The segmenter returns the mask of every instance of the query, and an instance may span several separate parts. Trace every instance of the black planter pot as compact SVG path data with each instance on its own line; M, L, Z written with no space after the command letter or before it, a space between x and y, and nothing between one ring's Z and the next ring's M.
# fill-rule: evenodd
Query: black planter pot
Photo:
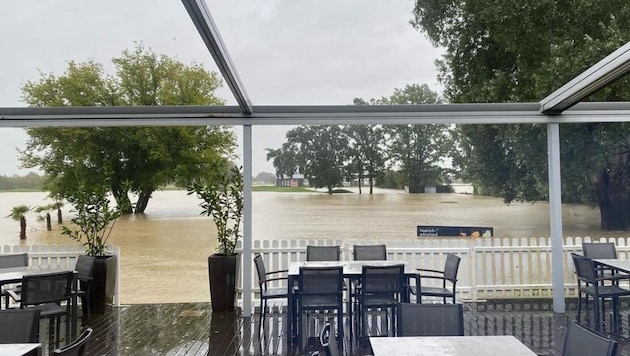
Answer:
M113 298L115 293L115 289L117 260L117 256L113 255L111 256L98 256L94 262L92 285L90 291L90 309L93 314L103 314L107 304L113 304Z
M212 312L233 311L235 303L236 293L237 259L237 255L230 256L216 255L210 255L208 259L209 282L210 286Z

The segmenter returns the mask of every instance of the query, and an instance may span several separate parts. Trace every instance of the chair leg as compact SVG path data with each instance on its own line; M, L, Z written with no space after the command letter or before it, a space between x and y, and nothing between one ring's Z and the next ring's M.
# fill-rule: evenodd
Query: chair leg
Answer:
M578 303L577 318L577 322L580 323L581 319L582 300L582 293L578 291Z

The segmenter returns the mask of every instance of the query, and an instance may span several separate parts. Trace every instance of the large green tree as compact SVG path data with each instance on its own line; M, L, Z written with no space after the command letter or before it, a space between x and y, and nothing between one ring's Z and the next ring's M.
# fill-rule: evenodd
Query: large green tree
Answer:
M302 163L303 174L309 179L309 184L316 188L327 188L329 194L333 194L333 188L341 184L343 178L344 166L346 159L347 137L343 135L342 128L337 125L314 125L312 126L300 126L290 130L286 133L287 142L295 148L297 153L297 160Z
M227 168L227 160L232 157L236 141L231 127L213 126L209 127L107 127L85 128L31 128L26 130L30 137L25 150L20 153L23 167L38 167L44 171L48 179L45 186L55 198L68 197L74 191L77 178L111 182L111 191L119 207L126 207L126 212L144 212L153 191L169 183L188 186L194 178L214 174L211 168L220 163ZM224 101L214 95L215 90L221 86L221 81L216 73L208 71L198 64L187 65L138 45L132 50L124 50L121 56L113 59L116 75L105 75L102 65L93 61L81 63L69 62L66 72L61 75L45 74L36 82L28 82L22 87L24 101L33 106L132 106L165 105L222 105ZM131 205L130 193L137 193L137 201Z
M386 159L385 150L385 131L381 125L348 125L343 128L345 134L348 139L348 145L347 149L349 161L348 166L348 171L352 177L357 177L359 182L359 193L362 193L361 184L366 177L369 182L369 194L373 194L373 187L376 179L381 178L385 170L385 163Z
M391 125L384 128L386 146L390 162L393 167L398 167L406 185L408 185L411 192L423 192L422 187L429 185L435 185L441 182L445 171L443 162L453 147L448 125ZM402 89L396 88L391 96L367 100L354 98L354 104L389 105L434 104L442 102L439 95L430 89L426 84L422 85L408 85Z
M630 39L630 10L626 1L614 0L602 2L587 0L563 1L515 0L466 1L461 0L416 0L413 25L426 33L435 45L445 48L445 53L438 63L440 78L445 86L445 97L452 102L511 102L539 100L626 42ZM564 201L596 204L600 209L602 230L628 230L630 226L630 163L628 156L630 145L630 127L627 123L561 124L562 193ZM503 197L507 203L514 200L529 201L547 199L546 130L544 125L466 125L458 128L462 154L455 159L465 177L471 180L485 193ZM629 80L623 79L594 95L590 99L609 101L630 99Z

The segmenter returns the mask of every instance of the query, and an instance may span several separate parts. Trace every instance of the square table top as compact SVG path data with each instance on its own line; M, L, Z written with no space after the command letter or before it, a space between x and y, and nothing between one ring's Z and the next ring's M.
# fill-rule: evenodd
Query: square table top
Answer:
M513 336L510 335L506 336L450 336L428 337L370 337L369 339L375 356L389 356L393 355L402 356L433 356L437 355L446 356L478 356L499 355L522 356L535 356L535 353Z
M612 268L623 272L630 273L630 260L620 259L593 259L594 262L600 264L608 266Z
M37 343L23 343L19 344L0 344L0 355L7 356L20 356L30 354L37 350L41 348L41 344Z
M365 260L363 261L297 261L289 263L288 274L290 276L298 276L300 267L326 267L343 266L343 274L346 276L360 276L362 273L362 268L364 265L375 266L383 266L404 265L404 274L418 274L418 271L413 267L406 263L406 261L384 260Z

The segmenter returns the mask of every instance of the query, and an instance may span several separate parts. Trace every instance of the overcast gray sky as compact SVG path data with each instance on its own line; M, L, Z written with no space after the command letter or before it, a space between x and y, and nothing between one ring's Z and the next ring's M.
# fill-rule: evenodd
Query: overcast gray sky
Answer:
M432 46L422 33L414 30L409 23L414 2L410 0L206 0L247 92L254 105L351 104L354 97L372 98L390 95L395 88L401 88L408 84L426 84L440 93L441 87L437 82L434 61L443 53ZM103 64L109 73L113 74L111 59L140 41L158 53L174 57L185 63L196 62L215 72L216 67L180 1L176 0L2 0L0 4L0 107L22 106L20 87L27 81L37 81L41 73L63 74L69 60L82 61L93 59ZM253 173L274 172L272 164L266 161L265 148L276 148L281 145L288 127L274 126L253 128ZM24 174L28 171L18 169L16 149L24 146L27 136L22 129L0 128L0 175ZM226 86L218 92L231 105L237 104Z

